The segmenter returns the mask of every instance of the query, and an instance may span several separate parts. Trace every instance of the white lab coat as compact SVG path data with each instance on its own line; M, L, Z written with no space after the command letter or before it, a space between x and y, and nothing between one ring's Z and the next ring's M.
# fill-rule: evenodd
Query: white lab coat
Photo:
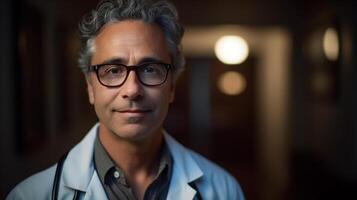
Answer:
M196 194L196 190L189 185L190 182L194 182L203 200L243 200L244 198L242 191L236 180L223 169L194 152L186 148L180 144L165 132L164 137L173 159L173 171L168 193L167 199L172 200L190 200L194 198ZM97 134L98 123L89 132L80 143L75 146L69 153L64 163L60 182L59 195L58 199L73 199L75 189L81 191L80 199L89 200L103 200L107 198L97 173L94 168L93 157L94 142ZM6 200L16 200L20 199L33 200L49 200L51 197L53 181L56 169L55 165L26 179L15 187L7 196Z

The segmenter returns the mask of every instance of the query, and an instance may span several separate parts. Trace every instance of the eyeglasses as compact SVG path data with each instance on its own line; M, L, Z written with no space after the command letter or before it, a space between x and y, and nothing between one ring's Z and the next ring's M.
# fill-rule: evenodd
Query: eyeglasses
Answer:
M95 71L98 79L100 83L104 86L111 87L116 87L120 86L124 84L130 72L131 71L135 71L139 81L144 85L149 86L157 86L162 84L166 81L168 73L171 67L171 64L168 64L156 62L149 62L133 66L127 66L123 64L102 64L90 66L88 67L88 71Z

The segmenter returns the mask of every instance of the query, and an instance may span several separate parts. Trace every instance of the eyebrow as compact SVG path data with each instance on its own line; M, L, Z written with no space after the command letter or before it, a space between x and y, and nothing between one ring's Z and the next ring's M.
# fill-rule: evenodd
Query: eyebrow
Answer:
M108 59L101 63L99 64L123 64L124 63L124 59L120 58L112 58Z
M158 58L152 57L145 57L141 59L140 59L138 63L137 63L133 65L139 65L145 63L156 62L161 63L165 63L164 61ZM107 60L106 60L103 62L97 65L104 64L125 64L126 62L126 60L121 58L111 58Z

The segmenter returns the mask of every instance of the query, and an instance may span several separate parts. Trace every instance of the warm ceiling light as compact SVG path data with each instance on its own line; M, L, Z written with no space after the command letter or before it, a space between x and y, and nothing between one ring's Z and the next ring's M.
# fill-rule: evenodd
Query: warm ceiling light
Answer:
M238 36L224 36L220 38L219 38L215 45L215 53L218 59L223 63L232 65L235 64L239 64L245 61L248 56L249 52L249 48L247 43L242 37Z
M219 77L218 83L218 87L222 93L229 95L237 95L241 93L245 90L246 86L246 80L244 77L244 76L237 72L233 71L230 71L223 74Z
M332 28L328 28L325 32L323 38L323 50L325 55L328 60L335 61L338 59L339 51L339 44L338 35L336 29Z

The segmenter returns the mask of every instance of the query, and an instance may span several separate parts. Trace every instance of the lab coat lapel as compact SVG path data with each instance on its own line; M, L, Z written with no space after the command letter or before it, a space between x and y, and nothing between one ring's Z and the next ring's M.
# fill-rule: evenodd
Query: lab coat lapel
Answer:
M179 199L177 200L186 199L193 199L196 193L197 193L195 189L190 186L189 183L193 182L203 176L203 172L202 171L196 162L192 157L186 148L174 140L171 136L166 133L164 133L165 140L172 156L173 160L173 171L169 190L168 194L167 199L173 199L171 200Z
M195 197L196 193L196 190L191 187L183 178L184 177L180 177L180 174L174 172L172 176L172 177L169 190L167 197L167 199L174 200L182 200L184 199L191 200Z
M87 188L89 188L90 183L97 183L94 176L95 172L93 161L94 142L97 135L98 124L96 124L89 132L80 143L73 148L69 153L63 166L62 176L62 180L65 186L72 189L77 190L84 192L87 192ZM101 186L100 181L99 184Z
M97 173L95 172L93 173L92 179L88 187L84 197L84 200L93 200L100 199L102 200L107 199L106 192L105 194L104 188L103 188Z

